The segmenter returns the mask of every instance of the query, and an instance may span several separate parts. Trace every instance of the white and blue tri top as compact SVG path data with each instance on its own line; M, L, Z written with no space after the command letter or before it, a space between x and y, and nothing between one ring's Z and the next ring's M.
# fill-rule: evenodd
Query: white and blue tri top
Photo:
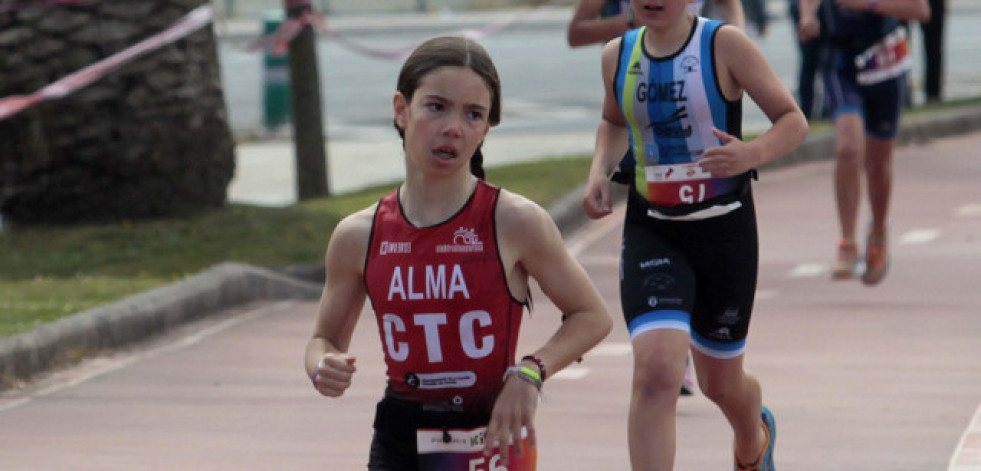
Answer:
M637 174L645 177L647 202L658 207L672 207L702 203L710 204L724 197L735 195L747 179L745 175L728 178L713 178L694 163L700 160L705 150L722 144L712 131L713 127L740 138L742 116L741 99L729 102L721 92L714 64L714 38L722 22L696 17L689 38L679 51L667 57L653 57L643 48L644 27L629 31L623 35L615 81L616 96L628 126L631 152L637 157Z

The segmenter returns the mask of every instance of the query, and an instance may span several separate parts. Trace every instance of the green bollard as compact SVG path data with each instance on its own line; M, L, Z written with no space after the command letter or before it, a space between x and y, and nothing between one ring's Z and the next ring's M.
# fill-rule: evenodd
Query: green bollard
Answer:
M263 102L263 123L266 129L273 130L290 122L291 108L290 83L288 53L278 56L274 55L268 47L264 52L263 71L263 85L264 89ZM282 10L269 10L264 13L263 18L264 25L263 35L274 33L284 20L284 14Z

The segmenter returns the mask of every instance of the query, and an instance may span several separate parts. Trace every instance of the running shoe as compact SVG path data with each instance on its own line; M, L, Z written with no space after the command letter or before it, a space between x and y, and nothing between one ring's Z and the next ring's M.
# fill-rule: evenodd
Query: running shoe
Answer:
M856 265L858 261L858 251L854 242L850 242L843 239L838 242L838 248L837 259L833 267L831 275L832 280L845 280L853 278L856 272Z
M694 394L693 369L692 362L690 354L686 358L686 364L684 377L680 392L680 396L690 396Z
M690 375L690 367L686 371L686 372L680 392L680 396L692 396L694 393L694 385Z
M861 277L863 283L870 286L878 284L885 276L889 267L889 256L886 244L884 241L874 243L870 240L867 245L865 256L865 267Z
M775 471L774 458L774 450L776 438L776 428L774 416L764 404L761 415L762 419L762 424L765 434L765 445L761 454L754 463L747 465L740 463L738 459L735 459L735 464L734 471Z
M776 428L775 419L771 411L764 405L762 408L761 416L765 427L767 442L763 459L763 465L760 469L760 471L775 471L774 456L774 452L776 437Z

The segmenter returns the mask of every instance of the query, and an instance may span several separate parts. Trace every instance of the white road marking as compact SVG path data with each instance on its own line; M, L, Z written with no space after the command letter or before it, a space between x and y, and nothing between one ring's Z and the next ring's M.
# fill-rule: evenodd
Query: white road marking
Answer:
M928 243L939 238L942 233L939 229L917 229L906 232L901 237L899 243L901 245L915 245Z
M948 463L947 471L976 471L981 469L981 443L978 439L981 435L981 405L976 410L972 419L962 434L956 446Z
M622 226L623 220L623 214L625 210L625 205L620 204L613 207L612 213L596 222L588 223L585 229L578 232L567 244L567 248L573 257L578 258L584 250L594 243Z
M981 217L981 203L971 203L960 206L956 209L954 213L955 217Z
M786 275L791 278L811 278L823 276L828 273L829 273L830 269L826 263L806 262L798 264Z

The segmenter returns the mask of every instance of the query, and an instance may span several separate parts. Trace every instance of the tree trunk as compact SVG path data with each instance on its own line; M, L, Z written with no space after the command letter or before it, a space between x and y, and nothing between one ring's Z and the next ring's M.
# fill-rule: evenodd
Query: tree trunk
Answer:
M159 217L186 216L206 208L222 207L234 169L234 147L221 86L215 38L210 24L169 45L146 53L68 97L43 102L0 122L0 210L6 223L27 225L102 222ZM207 0L102 0L71 5L49 6L0 14L0 97L29 93L166 29Z

